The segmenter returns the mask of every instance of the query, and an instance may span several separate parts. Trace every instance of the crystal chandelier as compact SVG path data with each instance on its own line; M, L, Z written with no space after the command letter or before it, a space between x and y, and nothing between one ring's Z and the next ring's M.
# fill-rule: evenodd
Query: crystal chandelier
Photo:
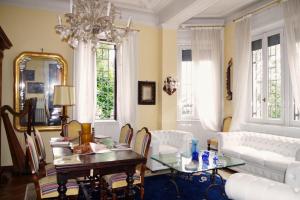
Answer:
M74 0L72 7L72 13L66 13L65 16L67 25L62 25L62 20L60 16L58 18L58 25L55 26L56 32L60 35L62 40L67 41L71 47L76 48L80 41L86 42L91 42L94 50L100 43L107 42L120 44L123 38L131 31L130 27L131 23L131 18L129 18L128 22L126 27L120 27L115 25L114 22L117 17L121 18L120 12L112 3L107 0Z

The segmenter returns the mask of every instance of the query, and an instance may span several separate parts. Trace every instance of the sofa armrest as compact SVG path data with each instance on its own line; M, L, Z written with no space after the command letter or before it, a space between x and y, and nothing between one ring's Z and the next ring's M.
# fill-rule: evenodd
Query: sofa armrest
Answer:
M289 165L286 171L285 178L285 183L295 188L300 188L300 162L298 161L297 161L290 164Z
M235 137L238 137L236 133L226 132L227 133L223 132L219 132L218 135L218 147L220 152L222 152L222 149L226 147L234 145Z
M159 154L159 148L160 144L159 139L154 136L153 138L152 136L152 140L151 142L149 151L149 155L155 155Z

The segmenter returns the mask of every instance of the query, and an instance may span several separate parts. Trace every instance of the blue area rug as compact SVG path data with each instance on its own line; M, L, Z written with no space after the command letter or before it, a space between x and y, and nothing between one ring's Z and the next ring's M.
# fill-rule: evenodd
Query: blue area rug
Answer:
M176 190L173 184L170 183L170 177L167 175L158 175L145 178L145 194L144 199L147 200L200 200L205 199L205 194L206 190L210 184L209 178L204 182L200 182L202 176L210 177L207 175L193 176L192 180L187 180L181 177L176 177L176 183L178 184L180 192L180 198L176 198ZM208 200L228 200L222 196L219 188L217 189L210 189ZM140 200L138 191L136 194L136 200ZM221 180L217 177L217 183L221 185Z

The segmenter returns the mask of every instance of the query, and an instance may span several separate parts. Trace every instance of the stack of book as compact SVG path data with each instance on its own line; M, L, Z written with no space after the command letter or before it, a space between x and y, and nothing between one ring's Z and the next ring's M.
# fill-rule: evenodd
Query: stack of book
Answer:
M50 145L53 147L68 147L70 146L70 142L64 138L62 137L58 137L54 138L51 138L50 141Z

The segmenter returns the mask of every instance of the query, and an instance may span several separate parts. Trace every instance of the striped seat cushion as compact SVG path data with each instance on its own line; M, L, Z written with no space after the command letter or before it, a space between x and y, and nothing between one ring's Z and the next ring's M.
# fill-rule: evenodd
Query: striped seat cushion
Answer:
M42 199L47 198L51 198L58 197L58 195L59 195L57 191L58 187L57 180L56 176L48 176L44 177L39 180L40 194ZM78 185L75 179L69 179L66 185L67 189L66 194L67 196L78 195L79 186Z
M109 185L112 189L118 188L125 187L127 186L127 182L126 180L127 176L126 173L118 173L116 174L112 174L104 176L104 178ZM134 181L133 185L137 184L140 184L141 182L141 178L139 170L138 172L137 170L133 177Z
M45 166L46 176L49 176L56 175L56 170L54 165L52 164L48 164Z

